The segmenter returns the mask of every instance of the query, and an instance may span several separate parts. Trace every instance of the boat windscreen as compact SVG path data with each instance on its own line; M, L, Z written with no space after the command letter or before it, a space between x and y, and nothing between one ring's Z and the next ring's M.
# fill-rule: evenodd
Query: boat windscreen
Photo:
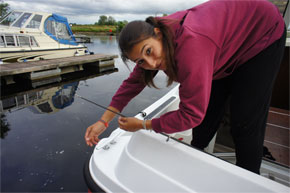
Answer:
M35 28L36 29L40 27L41 21L42 19L42 15L35 14L34 16L26 27L27 28Z
M15 11L10 13L2 20L1 19L0 25L10 26L12 23L22 15L22 12Z
M12 25L15 27L23 27L23 26L31 15L33 14L31 13L25 13Z

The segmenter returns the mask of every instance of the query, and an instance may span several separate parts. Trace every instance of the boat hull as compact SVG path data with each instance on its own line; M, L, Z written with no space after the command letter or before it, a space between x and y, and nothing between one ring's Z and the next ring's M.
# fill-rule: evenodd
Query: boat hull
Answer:
M48 49L30 50L14 51L10 51L0 52L2 62L5 63L19 62L28 61L35 61L42 60L59 58L77 56L86 55L87 50L86 47L81 46L81 47L64 48L56 49Z

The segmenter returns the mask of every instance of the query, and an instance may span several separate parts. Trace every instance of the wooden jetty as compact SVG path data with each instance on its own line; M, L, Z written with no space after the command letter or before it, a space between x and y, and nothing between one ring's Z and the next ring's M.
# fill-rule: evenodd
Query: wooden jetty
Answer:
M73 36L75 37L77 43L91 43L91 38L85 35L77 35Z
M92 55L78 56L61 58L45 60L34 61L28 62L21 62L2 64L0 66L0 75L2 80L3 78L6 82L6 84L10 84L14 83L14 76L25 76L33 81L50 78L51 77L55 77L64 74L78 71L83 70L83 65L88 64L94 64L100 69L102 69L102 71L114 68L114 58L119 57L116 55L94 54Z

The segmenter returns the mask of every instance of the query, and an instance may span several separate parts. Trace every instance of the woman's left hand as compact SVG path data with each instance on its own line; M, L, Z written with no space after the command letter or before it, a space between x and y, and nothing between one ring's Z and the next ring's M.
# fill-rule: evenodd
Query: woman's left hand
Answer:
M119 125L120 128L127 131L134 132L139 130L143 128L142 124L142 120L140 120L134 117L119 117L118 121Z

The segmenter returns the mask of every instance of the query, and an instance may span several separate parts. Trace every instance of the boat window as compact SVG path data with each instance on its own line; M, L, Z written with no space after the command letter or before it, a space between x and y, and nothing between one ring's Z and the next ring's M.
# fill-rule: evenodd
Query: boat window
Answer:
M16 27L22 27L30 16L33 14L29 13L24 13L15 23L13 26Z
M0 22L1 25L5 25L8 26L12 24L22 13L23 12L12 12Z
M0 37L0 47L4 47L5 46L4 37L2 34Z
M72 40L72 38L69 33L67 27L65 23L56 22L55 25L56 23L56 33L58 38L61 39L68 40Z
M5 36L6 41L6 45L9 46L16 46L15 43L14 36Z
M30 46L29 39L29 37L25 36L18 36L18 38L20 46L25 47L26 46Z
M55 30L54 25L55 27L55 22L50 20L48 20L47 23L46 27L48 32L53 35L55 35Z
M25 27L30 28L39 28L42 18L42 15L38 15L36 14L31 20L27 26Z
M30 42L32 47L38 47L38 44L33 36L30 36Z

